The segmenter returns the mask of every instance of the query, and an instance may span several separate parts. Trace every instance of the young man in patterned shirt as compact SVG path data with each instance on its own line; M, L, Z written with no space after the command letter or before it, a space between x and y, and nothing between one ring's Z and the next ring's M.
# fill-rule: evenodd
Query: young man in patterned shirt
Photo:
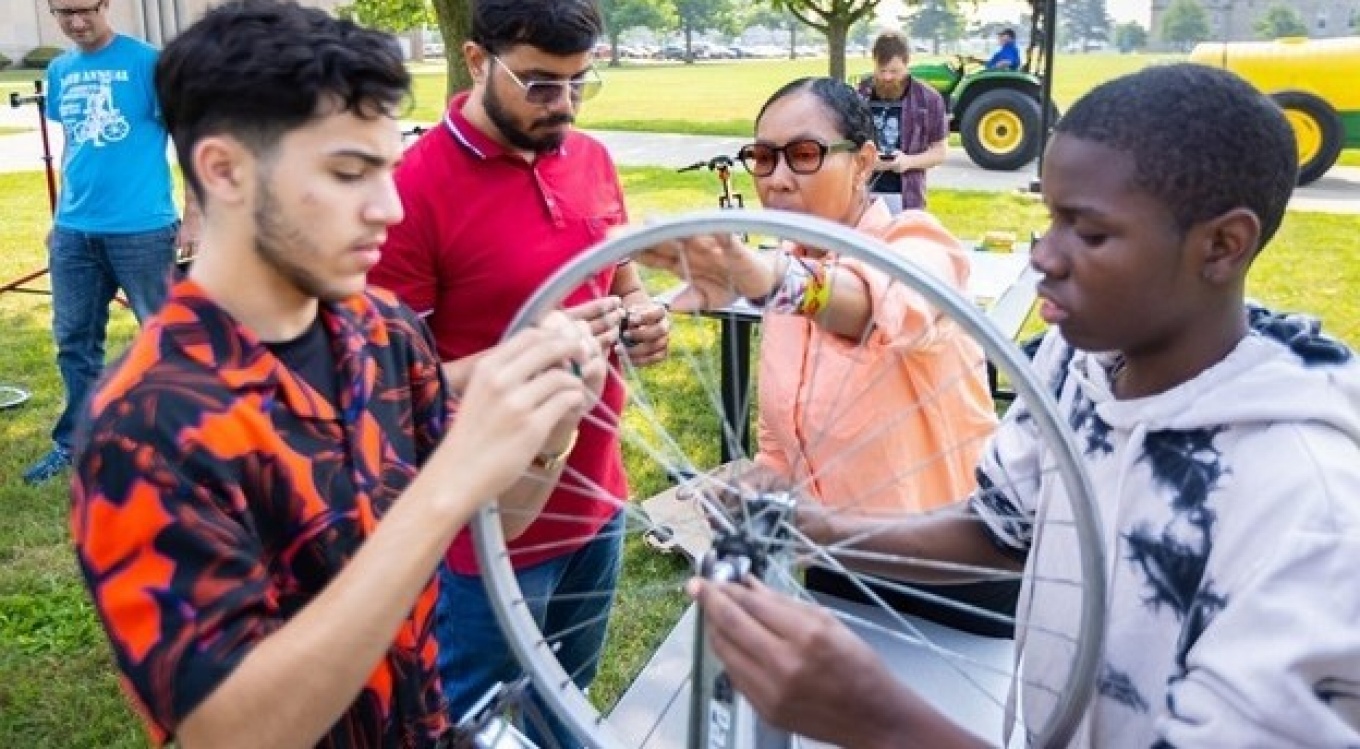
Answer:
M569 442L604 379L602 356L587 327L556 316L494 348L472 370L455 417L430 334L416 315L389 295L365 292L365 274L376 263L387 228L403 217L392 174L403 147L396 115L409 93L409 78L394 39L318 11L272 0L235 0L216 7L166 47L155 78L185 178L206 209L203 244L191 271L95 393L77 454L71 523L79 562L131 697L157 743L203 746L434 747L450 741L438 682L432 626L435 568L451 541L485 500L500 495L510 538L540 509L558 472L532 460Z

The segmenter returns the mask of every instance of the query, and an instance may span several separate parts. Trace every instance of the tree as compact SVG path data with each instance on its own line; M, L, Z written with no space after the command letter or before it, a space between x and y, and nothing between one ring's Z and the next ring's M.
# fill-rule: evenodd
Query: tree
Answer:
M1254 23L1253 28L1258 37L1262 39L1275 39L1283 37L1308 36L1308 27L1302 20L1296 10L1291 7L1276 4L1269 7L1265 14Z
M473 0L432 0L445 49L446 65L446 93L450 98L454 93L471 88L472 81L463 58L462 49L463 43L470 38L471 17Z
M661 0L600 0L600 6L605 25L605 32L611 49L609 66L614 67L619 65L619 39L624 30L636 27L645 27L655 29L662 29L672 26L675 20L672 16L673 7Z
M802 23L822 33L827 40L829 53L829 76L838 80L845 80L846 73L845 50L849 30L857 22L873 14L881 0L768 0L775 9L786 10Z
M1118 25L1115 29L1115 44L1122 53L1128 53L1145 48L1148 42L1148 31L1136 22L1131 21Z
M802 26L801 22L786 10L780 10L766 6L758 6L750 10L744 19L746 26L759 26L776 31L787 31L789 58L794 60L797 55L797 45L798 31Z
M1163 39L1186 51L1194 44L1208 38L1210 32L1208 15L1203 6L1196 0L1173 0L1162 18L1161 33Z
M956 0L923 0L918 8L907 15L912 35L917 38L931 40L934 54L939 54L942 42L954 42L962 37L965 25L964 17L960 12Z
M684 62L694 63L693 44L693 36L697 32L729 27L732 22L732 11L731 0L670 0L676 24L683 34L685 41L685 49Z
M1109 41L1112 20L1107 11L1106 0L1070 0L1058 4L1061 20L1065 31L1070 38L1080 41L1084 52L1099 44Z
M355 0L353 3L335 8L338 16L352 20L365 26L393 33L403 32L429 24L433 19L425 0Z

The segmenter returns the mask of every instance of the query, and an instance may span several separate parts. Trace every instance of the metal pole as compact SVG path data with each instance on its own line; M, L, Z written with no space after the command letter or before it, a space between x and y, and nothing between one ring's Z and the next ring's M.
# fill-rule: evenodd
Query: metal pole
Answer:
M1044 8L1043 29L1043 72L1041 82L1041 103L1039 143L1037 172L1039 179L1031 184L1031 192L1039 192L1042 178L1043 160L1051 128L1055 124L1049 120L1052 109L1052 94L1054 63L1056 44L1056 0L1041 0Z

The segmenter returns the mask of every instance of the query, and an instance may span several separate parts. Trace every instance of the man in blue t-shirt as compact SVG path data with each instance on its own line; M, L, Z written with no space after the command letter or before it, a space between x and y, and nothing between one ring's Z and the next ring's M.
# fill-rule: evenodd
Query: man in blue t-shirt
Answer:
M48 245L53 301L53 333L57 348L57 362L65 388L65 406L52 432L54 447L24 474L26 484L48 481L69 466L75 422L92 385L102 371L109 304L121 287L138 321L144 321L162 305L178 246L191 245L196 232L196 210L186 210L186 224L181 228L172 196L172 182L166 152L168 141L155 96L153 74L158 51L143 42L115 32L107 19L108 0L49 0L49 8L64 34L77 46L54 60L47 69L46 117L63 126L62 186Z
M1007 28L998 33L1000 47L987 62L986 68L996 70L1019 70L1021 66L1021 57L1016 42L1016 38L1014 30Z

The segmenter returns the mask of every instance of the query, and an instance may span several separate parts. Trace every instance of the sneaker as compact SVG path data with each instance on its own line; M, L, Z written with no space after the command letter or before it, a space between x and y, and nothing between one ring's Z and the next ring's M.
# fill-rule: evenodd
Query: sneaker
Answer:
M55 447L23 474L23 480L25 484L34 485L46 482L59 475L72 464L72 456L70 452L59 447Z

